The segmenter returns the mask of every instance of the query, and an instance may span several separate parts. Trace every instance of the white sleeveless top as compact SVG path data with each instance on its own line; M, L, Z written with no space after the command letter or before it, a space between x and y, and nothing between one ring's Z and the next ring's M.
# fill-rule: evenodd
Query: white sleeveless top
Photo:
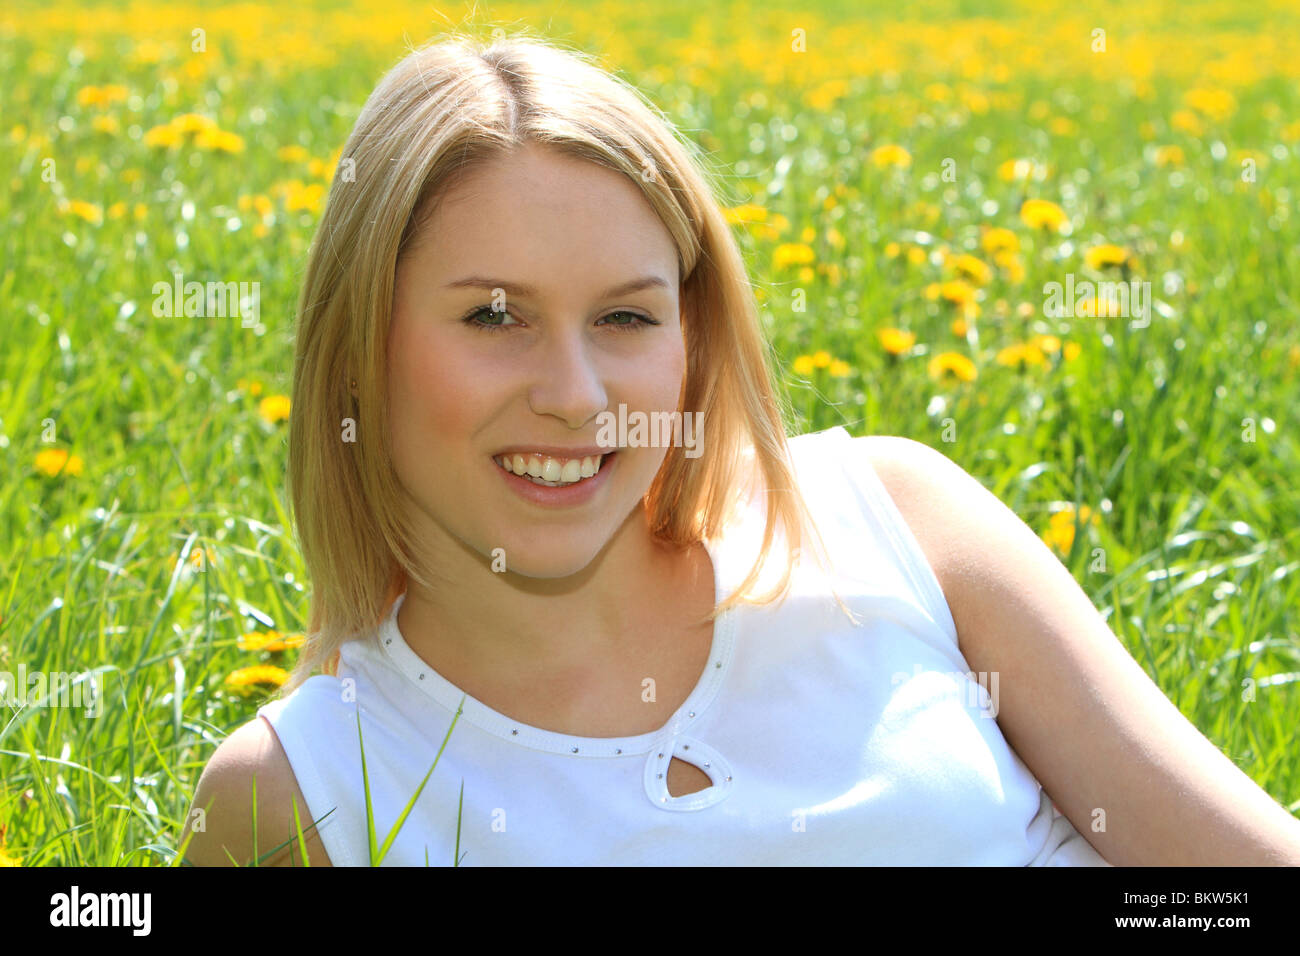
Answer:
M864 442L839 427L788 439L798 482L825 542L836 576L821 573L808 540L784 604L741 605L716 619L709 662L690 696L660 731L623 738L581 738L525 725L465 695L412 652L395 624L400 597L375 634L343 644L337 676L313 676L289 696L259 708L279 738L311 813L327 853L334 866L369 865L366 804L358 742L358 718L379 847L439 758L381 865L451 865L459 847L460 865L1108 865L1056 808L998 730L996 676L970 674L945 597L919 544L869 463ZM703 542L714 564L717 599L728 596L752 565L763 532L764 504L750 489L745 509L719 539ZM673 756L697 765L713 782L707 789L673 798L665 773ZM775 580L784 562L774 550L756 593ZM828 582L861 622L854 626L833 602ZM438 756L461 699L464 708Z

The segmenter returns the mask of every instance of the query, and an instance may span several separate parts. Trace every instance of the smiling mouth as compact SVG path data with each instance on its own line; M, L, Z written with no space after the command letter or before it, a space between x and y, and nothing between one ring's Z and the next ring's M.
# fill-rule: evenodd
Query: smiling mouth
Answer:
M616 453L611 453L574 459L558 459L550 456L515 454L493 456L494 462L505 471L544 487L561 487L578 483L597 474L605 462Z

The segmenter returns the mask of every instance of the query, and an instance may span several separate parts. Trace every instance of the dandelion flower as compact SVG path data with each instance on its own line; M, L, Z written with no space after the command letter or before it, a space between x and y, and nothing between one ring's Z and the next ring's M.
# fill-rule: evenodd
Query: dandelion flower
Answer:
M277 152L277 156L280 160L288 162L303 162L307 160L309 154L305 148L296 144L291 144L279 148Z
M793 360L792 369L796 374L805 375L810 375L814 371L815 367L812 357L808 355L800 355Z
M870 158L873 164L880 168L891 166L902 168L908 168L911 164L912 158L910 153L902 146L895 144L885 144L871 151Z
M1056 548L1061 554L1068 554L1073 545L1075 533L1076 513L1072 505L1053 513L1049 519L1049 529L1040 537L1050 546ZM1079 525L1095 524L1096 520L1090 508L1081 505L1077 513Z
M1003 252L1009 252L1013 253L1019 251L1019 240L1015 233L1005 227L996 227L985 230L981 242L981 247L986 254L993 255Z
M241 668L234 671L226 677L224 684L227 689L238 691L250 690L260 686L280 687L287 680L288 674L284 669L273 665L256 665L248 667Z
M842 360L836 359L830 363L828 370L830 376L837 378L848 377L852 372L852 368L850 364Z
M1129 260L1130 256L1126 249L1112 244L1103 244L1088 249L1085 253L1085 262L1088 267L1095 270L1107 266L1113 266L1122 265Z
M786 243L779 245L774 251L773 264L776 269L789 265L806 265L814 262L815 254L811 247L803 243Z
M1169 165L1182 166L1186 160L1183 149L1177 145L1162 145L1155 149L1153 158L1156 165L1161 167Z
M1014 368L1023 369L1031 365L1042 366L1047 364L1047 360L1038 346L1030 343L1012 345L1002 349L997 353L996 360L998 364Z
M1058 232L1068 222L1068 218L1063 209L1059 206L1049 201L1040 199L1027 199L1023 204L1020 210L1020 217L1025 224L1031 228L1048 228Z
M264 398L259 402L258 413L267 423L273 424L288 419L291 401L288 395L271 395Z
M299 634L284 635L275 629L260 633L252 632L242 634L237 640L237 645L241 650L254 651L270 651L275 652L282 651L290 647L297 647L303 645L305 635Z
M54 477L64 473L76 476L82 474L84 461L78 456L60 448L51 448L39 451L35 457L35 468L47 476Z
M877 335L885 351L893 355L903 354L913 347L916 337L914 333L905 331L895 328L886 328L878 330Z
M757 204L747 203L736 207L723 210L724 217L730 225L743 225L749 223L762 223L767 221L768 217L767 209Z
M988 265L973 255L963 253L951 259L950 263L957 272L979 285L986 285L992 279L992 271Z
M103 210L99 205L81 200L71 200L66 203L65 211L95 225L103 224Z
M928 374L934 379L945 379L950 375L961 381L968 382L975 380L977 373L974 363L968 358L958 353L952 352L943 352L932 358L928 366Z
M824 350L817 350L811 357L813 365L818 368L826 368L832 363L832 357L830 353Z

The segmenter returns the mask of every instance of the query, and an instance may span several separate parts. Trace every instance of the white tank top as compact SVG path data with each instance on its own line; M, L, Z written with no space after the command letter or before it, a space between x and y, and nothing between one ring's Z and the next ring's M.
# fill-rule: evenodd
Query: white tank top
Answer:
M717 619L708 663L693 692L660 731L631 737L590 739L527 726L467 696L421 660L405 642L395 622L402 595L373 635L343 644L337 676L312 676L290 696L259 708L279 738L314 820L333 865L369 865L366 802L358 743L358 717L379 846L439 759L381 865L451 865L459 847L460 865L1108 865L1053 804L998 730L996 677L969 673L946 600L919 544L869 463L864 442L839 427L789 439L799 485L822 534L836 577L821 574L808 542L784 604L741 605ZM718 600L730 594L754 561L763 530L764 502L752 493L744 510L720 538L703 542L714 564ZM712 779L712 787L674 798L665 785L672 757L694 764ZM775 550L760 581L759 594L784 564ZM861 623L855 627L840 611L827 590L829 582ZM438 753L463 697L463 709L440 757Z

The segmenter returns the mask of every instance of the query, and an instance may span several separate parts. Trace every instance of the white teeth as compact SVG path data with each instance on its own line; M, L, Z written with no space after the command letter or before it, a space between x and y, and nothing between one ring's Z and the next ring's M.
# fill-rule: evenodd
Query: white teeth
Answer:
M552 487L570 484L595 475L600 469L604 456L600 455L576 459L562 460L547 456L517 454L495 457L494 461L502 468L517 475L530 478L534 483Z

